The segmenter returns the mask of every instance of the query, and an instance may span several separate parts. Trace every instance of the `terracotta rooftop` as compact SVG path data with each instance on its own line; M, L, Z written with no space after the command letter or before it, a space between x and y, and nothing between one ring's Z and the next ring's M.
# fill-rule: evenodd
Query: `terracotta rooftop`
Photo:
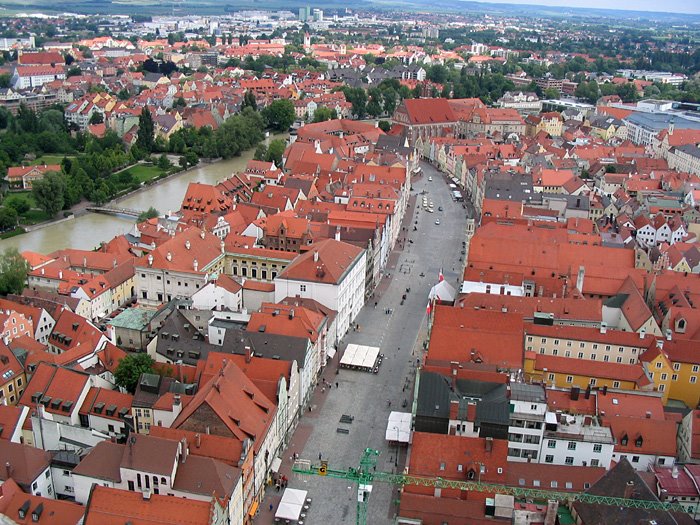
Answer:
M301 281L308 281L332 284L340 284L345 276L358 261L364 250L353 245L332 239L327 239L312 245L308 251L300 255L288 266L281 273L278 278Z

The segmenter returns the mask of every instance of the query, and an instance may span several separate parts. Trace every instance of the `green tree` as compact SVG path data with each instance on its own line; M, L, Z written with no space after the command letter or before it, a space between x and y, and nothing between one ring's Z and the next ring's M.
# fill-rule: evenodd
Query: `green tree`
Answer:
M545 99L552 100L556 100L560 98L560 93L558 89L554 88L547 88L546 90L545 88L543 95Z
M160 214L158 210L157 209L153 207L149 207L149 209L143 212L138 216L137 221L139 223L149 219L158 217Z
M11 74L9 73L2 73L4 74L0 74L0 88L6 88L10 87L11 83Z
M135 354L129 354L120 361L114 374L115 380L117 385L125 389L130 393L134 393L138 384L140 376L144 373L152 373L153 369L154 361L148 353L137 353Z
M378 127L383 131L386 133L387 132L391 129L391 123L388 121L384 120L380 120L378 123Z
M16 210L9 206L5 206L7 207L0 208L0 231L4 231L8 230L13 229L17 226L18 218L18 214Z
M159 158L157 164L158 168L159 168L164 171L166 171L171 168L172 164L166 154L162 154Z
M190 149L185 154L185 158L189 166L196 166L199 162L199 157L195 151Z
M277 167L282 166L282 160L284 152L286 148L286 144L284 140L280 139L276 139L271 141L268 147L265 159L269 162L274 162Z
M255 111L257 111L257 103L253 91L247 90L244 95L244 99L241 106L241 111L247 107L249 107Z
M332 110L325 106L319 106L314 113L313 122L322 122L333 119L333 114L336 110ZM336 116L337 119L337 113Z
M6 199L4 203L5 206L14 209L19 216L25 213L30 210L30 205L28 201L23 197L13 195Z
M154 144L154 124L152 116L149 109L146 106L142 111L139 120L138 134L136 144L138 146L143 150L147 152L151 152Z
M66 181L62 174L53 172L46 174L43 178L34 182L32 188L33 197L37 204L49 217L53 218L63 207L65 203L64 197L66 189Z
M26 276L30 269L28 263L22 256L17 249L13 247L5 250L0 257L0 294L5 295L11 293L20 294L25 286Z
M94 112L91 116L89 122L90 126L91 125L101 124L104 123L104 116L99 112Z
M267 147L264 143L260 142L257 146L253 156L254 160L263 161L266 159L267 155Z
M263 110L263 115L269 127L277 131L286 131L293 123L295 119L295 112L293 103L289 100L285 99L281 99L273 101L273 102Z

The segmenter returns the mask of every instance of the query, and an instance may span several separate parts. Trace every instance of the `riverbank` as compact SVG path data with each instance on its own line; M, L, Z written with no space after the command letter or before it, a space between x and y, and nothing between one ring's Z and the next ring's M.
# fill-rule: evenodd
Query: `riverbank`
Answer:
M109 206L117 204L122 201L133 197L143 192L157 187L173 179L195 170L201 169L203 165L212 165L221 162L226 159L220 158L215 159L201 159L198 165L176 171L166 176L154 179L149 183L144 183L138 188L118 196L104 204L104 206ZM62 214L69 213L69 215L53 219L30 225L19 225L24 231L16 234L9 238L21 236L25 234L75 219L84 215L90 212L86 209L93 205L90 201L84 200L68 209L70 210L64 210ZM122 171L132 168L134 165L122 169Z

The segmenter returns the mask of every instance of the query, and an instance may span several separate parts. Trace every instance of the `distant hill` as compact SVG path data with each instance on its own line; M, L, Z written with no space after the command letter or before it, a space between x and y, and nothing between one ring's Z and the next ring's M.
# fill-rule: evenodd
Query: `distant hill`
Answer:
M54 0L0 0L0 7L10 12L42 12L49 13L72 12L84 14L198 14L224 14L228 12L251 9L279 10L284 9L295 11L300 7L308 5L315 7L330 9L343 9L349 6L348 1L334 0L222 0L122 0L65 0L59 3ZM354 9L368 9L389 10L473 13L515 16L569 17L650 20L668 23L700 24L700 15L590 8L558 7L537 5L507 4L500 4L467 0L442 0L438 2L429 2L425 0L355 0L350 7Z

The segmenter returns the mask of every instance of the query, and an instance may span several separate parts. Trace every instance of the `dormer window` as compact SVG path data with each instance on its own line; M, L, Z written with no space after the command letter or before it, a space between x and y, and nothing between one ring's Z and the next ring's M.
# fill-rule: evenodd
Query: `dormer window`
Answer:
M682 318L677 320L676 325L676 332L681 333L685 333L686 329L686 320Z
M626 446L628 443L628 438L627 434L624 434L621 439L621 444L622 446Z
M642 447L643 443L643 439L642 436L638 436L636 440L635 441L635 446L639 448Z

